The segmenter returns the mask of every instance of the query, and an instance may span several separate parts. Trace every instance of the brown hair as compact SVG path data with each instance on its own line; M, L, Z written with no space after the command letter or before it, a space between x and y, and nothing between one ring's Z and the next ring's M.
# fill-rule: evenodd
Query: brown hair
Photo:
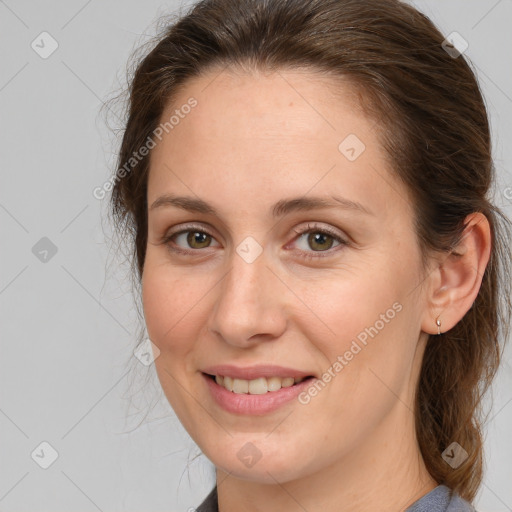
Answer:
M405 183L414 201L416 231L425 264L434 250L448 255L461 239L467 214L481 211L491 223L492 252L474 305L456 326L427 343L417 390L415 412L417 439L428 470L435 480L450 487L470 502L475 496L482 479L482 397L491 384L501 359L500 339L507 340L511 314L510 291L510 222L488 198L495 177L487 112L475 75L463 54L454 59L442 46L444 37L426 16L399 0L205 0L196 4L188 13L166 27L151 51L138 63L130 83L127 121L119 153L118 170L127 163L158 127L164 108L190 79L214 67L235 66L264 70L305 69L348 80L361 91L361 104L377 123L380 139L399 178ZM133 252L133 270L141 281L147 241L147 188L149 155L137 160L130 170L115 180L110 206L118 231L128 236ZM466 461L454 470L440 455L455 440L469 453Z

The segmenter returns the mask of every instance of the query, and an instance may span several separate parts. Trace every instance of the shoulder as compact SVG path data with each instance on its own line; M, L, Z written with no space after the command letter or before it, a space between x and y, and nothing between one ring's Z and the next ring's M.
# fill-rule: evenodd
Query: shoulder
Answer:
M450 500L447 507L446 512L477 512L475 508L468 502L462 498L457 494L452 492Z
M473 506L445 485L439 485L410 506L405 512L477 512Z
M455 493L446 486L440 485L421 498L408 508L406 512L477 512L475 508L468 502ZM196 510L198 512L218 512L218 505L217 488L216 485Z

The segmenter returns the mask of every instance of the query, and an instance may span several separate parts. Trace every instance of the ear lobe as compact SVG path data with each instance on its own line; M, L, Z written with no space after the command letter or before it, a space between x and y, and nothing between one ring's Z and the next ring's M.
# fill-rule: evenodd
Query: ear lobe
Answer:
M433 284L428 300L429 306L422 323L422 330L430 334L438 334L437 318L441 321L440 332L446 332L459 322L473 305L479 291L484 273L490 258L491 244L491 231L488 219L481 212L474 212L465 218L465 228L460 243L440 262L438 268L431 274Z

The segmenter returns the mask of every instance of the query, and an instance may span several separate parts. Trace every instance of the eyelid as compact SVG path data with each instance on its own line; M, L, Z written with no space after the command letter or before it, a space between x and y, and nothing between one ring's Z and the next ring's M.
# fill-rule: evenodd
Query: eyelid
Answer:
M315 232L322 232L327 234L331 236L341 242L349 242L343 238L339 231L334 228L327 226L322 226L321 224L308 222L306 227L298 228L293 228L293 232L300 236L308 233Z
M203 232L213 237L214 237L209 227L204 225L198 224L191 223L193 224L186 224L178 226L178 228L171 231L165 233L164 237L170 238L169 237L189 231L196 230L199 232Z

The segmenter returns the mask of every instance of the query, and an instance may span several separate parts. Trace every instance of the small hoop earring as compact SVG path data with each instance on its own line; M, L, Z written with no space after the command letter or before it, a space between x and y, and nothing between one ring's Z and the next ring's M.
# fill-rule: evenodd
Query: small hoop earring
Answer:
M436 324L438 328L438 330L437 334L440 335L441 333L441 329L440 331L441 326L441 322L438 317L436 320Z

